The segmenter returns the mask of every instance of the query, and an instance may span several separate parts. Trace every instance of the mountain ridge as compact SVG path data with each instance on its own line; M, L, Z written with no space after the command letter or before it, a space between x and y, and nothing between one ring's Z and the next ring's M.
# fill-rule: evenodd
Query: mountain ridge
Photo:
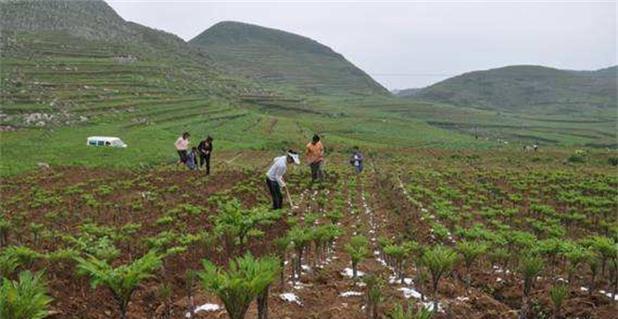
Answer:
M415 95L406 97L461 106L503 110L512 110L536 108L546 106L567 106L572 109L581 108L606 108L616 105L616 66L609 67L591 71L573 70L565 70L537 65L509 65L509 66L479 71L471 71L439 82L419 90ZM397 95L405 97L405 90Z
M375 94L386 95L390 94L384 87L374 80L366 73L348 61L340 54L315 40L289 32L242 22L232 21L222 21L210 27L189 41L190 44L203 48L206 52L231 72L242 74L250 78L259 80L275 86L283 85L300 92L314 94L353 94L368 95Z

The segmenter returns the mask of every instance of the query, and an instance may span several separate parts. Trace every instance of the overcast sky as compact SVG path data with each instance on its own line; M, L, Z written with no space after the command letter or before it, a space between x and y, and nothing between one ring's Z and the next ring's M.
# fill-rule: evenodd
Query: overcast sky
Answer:
M617 10L615 1L590 2L540 1L494 1L402 2L366 2L299 1L295 2L269 1L238 1L232 2L197 0L106 0L124 19L176 34L185 40L189 40L219 21L230 20L246 22L279 29L307 36L334 49L390 89L422 87L464 72L516 64L536 64L569 69L596 69L616 64L616 20Z

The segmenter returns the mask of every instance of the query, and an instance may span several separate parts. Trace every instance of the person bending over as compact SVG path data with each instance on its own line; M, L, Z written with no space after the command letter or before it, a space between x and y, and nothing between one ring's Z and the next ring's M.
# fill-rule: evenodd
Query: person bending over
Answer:
M282 208L283 196L282 198L281 188L286 187L283 177L285 174L287 169L287 165L292 163L296 164L300 164L299 158L299 154L289 149L287 155L281 156L274 158L273 163L269 169L266 175L266 182L270 193L272 198L273 205L273 209L277 210Z

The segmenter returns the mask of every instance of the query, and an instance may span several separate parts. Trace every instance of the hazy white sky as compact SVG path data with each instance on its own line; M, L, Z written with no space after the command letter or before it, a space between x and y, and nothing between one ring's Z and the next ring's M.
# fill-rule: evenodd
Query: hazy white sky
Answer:
M422 1L363 2L345 1L245 1L171 0L106 0L124 19L176 34L185 40L189 40L217 22L227 20L247 22L304 35L331 47L390 89L396 89L425 86L448 77L469 71L515 64L536 64L569 69L596 69L616 64L616 22L617 10L615 1L594 2L590 1Z

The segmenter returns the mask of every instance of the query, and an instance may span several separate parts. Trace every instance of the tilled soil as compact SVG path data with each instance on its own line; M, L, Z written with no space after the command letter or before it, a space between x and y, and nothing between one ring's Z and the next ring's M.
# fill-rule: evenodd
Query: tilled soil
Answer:
M68 233L76 233L85 221L116 227L131 223L143 224L133 238L151 237L167 229L156 221L166 212L186 203L206 209L201 215L183 215L184 232L211 231L211 216L217 213L217 208L208 198L215 194L225 194L238 198L248 207L268 202L261 172L242 170L226 169L208 177L178 168L167 167L148 172L66 168L58 168L4 180L1 194L4 199L16 199L2 205L9 217L17 212L27 210L28 223L35 222ZM285 282L272 284L269 304L270 318L366 318L366 289L361 282L341 273L352 265L343 247L355 233L362 234L371 240L371 255L359 264L359 271L366 274L375 274L385 279L380 313L384 317L396 303L418 305L432 301L428 286L414 282L417 269L409 262L404 274L411 279L404 284L387 282L394 272L381 261L376 239L380 237L405 236L423 244L434 243L429 224L414 213L420 209L410 203L400 185L380 179L373 171L367 170L363 178L356 178L356 187L342 192L347 200L340 225L345 232L336 242L322 267L314 266L315 257L310 249L302 260L306 267L298 284L291 282L290 263L285 269ZM186 271L201 269L200 260L206 258L220 265L226 264L227 256L220 245L214 243L207 246L193 246L190 252L167 257L162 268L154 278L142 284L133 296L129 309L129 318L185 318L190 305L198 306L207 303L222 305L216 297L204 292L197 284L187 288ZM458 267L441 282L437 298L441 309L433 318L516 318L521 304L521 280L514 274L497 273L486 265L472 271L472 287L467 292L461 278L465 273L464 267ZM117 318L118 314L111 293L104 287L91 289L87 278L77 276L72 261L52 262L38 260L31 269L45 270L50 294L54 299L52 304L53 318ZM561 311L564 318L615 318L618 311L616 303L597 293L589 294L573 288ZM310 212L322 213L331 207L330 202L324 209L316 205L316 198L326 192L332 197L335 178L354 178L343 174L325 182L326 188L311 188L292 186L295 201L300 207L290 212L299 218ZM247 249L257 256L272 252L271 241L285 233L289 226L283 220L265 228L266 237L249 242ZM45 238L35 243L25 227L12 233L9 240L27 245L40 252L52 251L60 247L60 238ZM551 280L540 280L535 286L531 297L537 308L531 312L532 318L548 318L551 307L547 296ZM51 194L62 194L61 202L32 207L32 185ZM119 245L122 252L115 264L126 262L148 250L142 245L131 247L132 240L128 239ZM199 311L195 318L227 318L225 311L221 309L216 311ZM85 205L80 195L91 193L100 201L97 207ZM413 289L426 295L424 300L414 297L406 300L402 289ZM284 293L292 293L298 297L300 304L285 301L279 296ZM51 221L47 213L69 211L60 221ZM100 185L114 185L114 191L105 195L100 194ZM168 298L162 297L161 288L165 284L172 289ZM73 194L65 191L77 185L84 193ZM253 303L247 317L256 317L257 308ZM192 303L188 297L188 288L196 292ZM156 193L153 200L148 198Z

